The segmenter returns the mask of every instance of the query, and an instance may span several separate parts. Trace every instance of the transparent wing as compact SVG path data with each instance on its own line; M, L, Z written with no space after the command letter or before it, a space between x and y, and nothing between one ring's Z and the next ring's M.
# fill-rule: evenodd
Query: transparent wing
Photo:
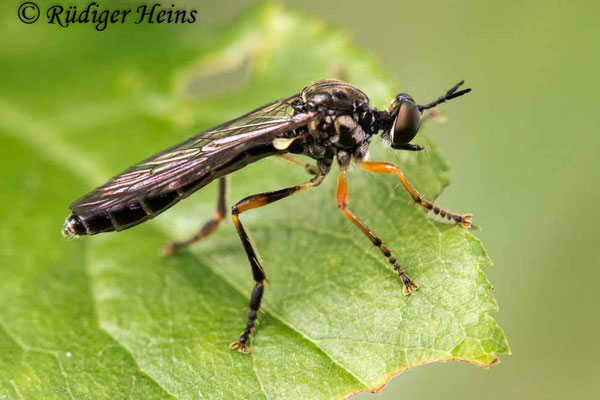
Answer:
M270 144L274 138L281 137L306 124L316 117L314 114L299 114L294 117L291 103L300 96L296 94L287 98L276 101L226 123L192 137L184 142L159 153L134 165L122 173L114 177L70 205L71 210L78 215L83 216L102 210L121 208L144 197L157 195L179 189L233 162L237 156L254 148Z

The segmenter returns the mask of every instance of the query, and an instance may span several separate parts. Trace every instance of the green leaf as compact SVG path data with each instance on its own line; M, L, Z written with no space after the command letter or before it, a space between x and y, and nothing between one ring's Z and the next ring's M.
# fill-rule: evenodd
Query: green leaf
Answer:
M212 184L153 221L127 231L67 241L59 235L69 202L123 168L196 132L265 103L296 92L312 80L344 71L344 78L366 90L375 106L384 107L399 87L341 33L313 20L267 3L223 28L114 26L100 35L88 27L75 26L64 32L38 24L23 31L23 25L2 24L4 37L11 32L16 42L1 48L0 85L7 90L0 98L0 173L3 178L1 197L0 263L3 278L0 282L0 398L342 398L353 393L378 390L396 373L427 362L463 360L487 367L497 361L496 354L509 352L504 333L488 314L498 309L481 267L492 264L478 239L462 228L435 223L413 204L394 177L353 170L349 173L350 206L392 249L421 290L404 297L401 282L383 258L338 211L334 200L335 170L320 187L241 216L257 247L270 283L266 288L261 321L249 357L227 349L243 326L252 280L247 260L230 222L190 252L166 259L158 250L165 241L189 236L213 212L217 188ZM447 167L434 144L423 138L428 150L422 154L384 150L379 140L372 142L372 158L396 162L425 196L435 197L448 182ZM230 202L258 192L281 188L308 180L304 171L277 159L265 159L230 176Z

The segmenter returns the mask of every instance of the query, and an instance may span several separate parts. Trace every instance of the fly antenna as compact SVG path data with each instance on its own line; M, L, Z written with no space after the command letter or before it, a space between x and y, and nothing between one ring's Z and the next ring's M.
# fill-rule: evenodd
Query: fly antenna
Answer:
M459 97L471 91L471 88L464 89L459 91L457 91L460 86L464 84L464 79L456 84L451 88L443 95L434 101L423 105L418 105L419 112L424 110L433 108L440 104L452 99Z

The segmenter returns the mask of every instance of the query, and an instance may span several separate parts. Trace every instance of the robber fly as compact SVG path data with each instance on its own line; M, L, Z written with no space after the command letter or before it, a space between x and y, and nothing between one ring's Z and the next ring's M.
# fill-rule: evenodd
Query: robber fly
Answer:
M342 213L380 250L402 280L404 293L408 294L419 287L404 271L397 259L378 237L356 216L348 209L348 188L345 174L353 159L359 167L371 172L393 174L397 177L416 203L440 216L467 228L471 225L472 214L458 215L435 206L415 189L396 165L385 162L365 161L371 138L380 132L385 142L395 149L414 151L422 150L421 146L410 143L419 131L423 111L467 93L472 89L458 90L464 81L459 82L435 101L419 106L410 95L402 93L395 97L387 110L381 111L369 105L369 99L363 91L353 85L337 80L318 80L303 89L301 93L275 101L240 117L192 137L131 167L69 205L72 213L66 220L62 234L73 236L92 235L103 232L124 230L156 216L214 180L219 179L217 209L213 218L204 224L197 234L185 241L169 243L165 248L166 253L172 254L204 238L216 229L226 215L226 175L265 157L275 155L302 166L314 177L299 185L246 197L232 206L231 216L249 261L255 283L249 301L250 312L240 337L230 347L249 354L249 338L256 324L266 278L265 273L239 217L246 211L264 206L320 184L328 173L335 158L339 165L336 201ZM305 155L316 161L316 165L306 163L290 154Z

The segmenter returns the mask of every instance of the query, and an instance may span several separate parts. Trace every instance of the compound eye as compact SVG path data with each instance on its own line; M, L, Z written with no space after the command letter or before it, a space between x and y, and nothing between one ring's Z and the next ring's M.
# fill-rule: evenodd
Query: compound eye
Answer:
M395 145L400 145L409 143L416 135L420 127L421 115L417 105L413 102L406 99L400 103L398 113L391 130L391 136L392 148Z

